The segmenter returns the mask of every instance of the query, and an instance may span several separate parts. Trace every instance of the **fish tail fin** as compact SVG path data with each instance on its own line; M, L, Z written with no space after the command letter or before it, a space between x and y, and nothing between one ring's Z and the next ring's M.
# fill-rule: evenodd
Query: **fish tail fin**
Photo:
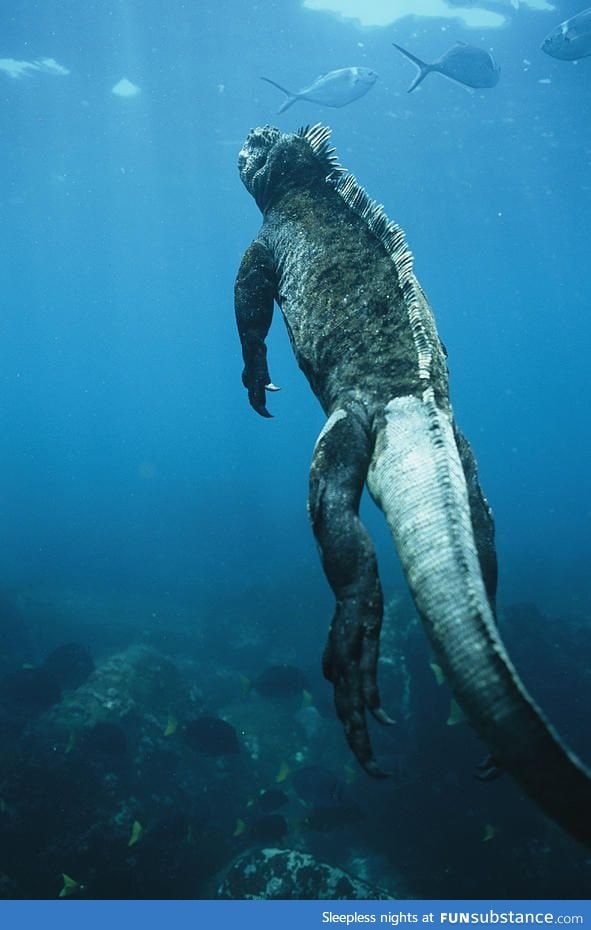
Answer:
M391 44L419 68L419 72L408 88L407 92L409 93L413 91L430 72L434 70L433 66L428 64L395 43Z
M412 82L407 89L407 94L413 91L433 69L429 66L425 66Z
M280 114L284 112L296 102L298 98L296 95L291 95L286 101L285 100L276 113Z
M280 90L287 95L287 99L283 102L278 111L279 115L284 112L298 99L298 95L293 93L292 92L276 82L268 78L261 76L262 80L270 84Z

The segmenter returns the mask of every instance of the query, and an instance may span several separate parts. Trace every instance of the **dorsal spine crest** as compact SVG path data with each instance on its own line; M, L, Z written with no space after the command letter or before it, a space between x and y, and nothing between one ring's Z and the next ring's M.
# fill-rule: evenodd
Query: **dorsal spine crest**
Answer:
M419 379L431 381L432 353L423 318L413 266L413 256L407 244L403 230L388 217L382 205L371 199L352 174L340 165L334 148L329 145L331 130L321 124L301 127L296 135L305 140L326 169L326 180L342 198L351 210L362 219L370 230L382 244L393 262L409 317L410 326L418 357Z
M327 180L340 173L345 170L339 164L335 148L329 145L331 134L331 129L320 124L315 125L302 127L297 131L296 135L308 143L313 153L325 169Z
M349 173L335 180L327 179L349 207L364 221L369 229L380 241L393 262L409 317L410 326L418 357L419 378L426 381L431 381L432 354L423 316L416 280L413 270L413 256L407 244L403 230L388 217L382 205L371 199L352 174Z

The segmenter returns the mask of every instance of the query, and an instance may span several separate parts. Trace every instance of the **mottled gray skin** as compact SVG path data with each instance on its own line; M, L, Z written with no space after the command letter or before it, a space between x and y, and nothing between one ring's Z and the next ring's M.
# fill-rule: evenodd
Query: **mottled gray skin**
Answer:
M383 602L374 548L357 512L364 483L388 520L410 589L435 653L461 707L488 745L496 763L512 774L542 808L581 841L591 845L591 788L589 773L562 744L523 687L498 636L494 615L497 570L492 515L480 487L473 452L453 421L444 353L428 303L416 279L402 234L354 182L334 182L340 170L326 146L328 131L319 126L291 135L266 126L249 134L238 160L241 178L263 212L263 226L244 256L236 281L235 308L244 361L243 382L254 410L268 418L264 391L274 389L267 366L265 339L271 323L274 300L280 306L298 362L328 417L315 446L310 478L309 513L325 572L337 601L323 660L324 673L334 686L335 705L352 751L369 774L381 775L368 738L366 711L385 724L392 722L381 705L376 677Z

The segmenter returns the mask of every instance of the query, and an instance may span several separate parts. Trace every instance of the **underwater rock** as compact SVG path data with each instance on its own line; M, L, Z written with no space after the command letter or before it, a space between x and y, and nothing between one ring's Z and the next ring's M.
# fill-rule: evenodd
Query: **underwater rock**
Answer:
M234 727L223 719L212 716L205 715L189 721L185 726L184 735L185 740L189 747L196 751L212 756L218 756L234 754L240 752L240 745Z
M84 754L94 758L98 758L114 760L122 759L127 756L127 738L124 730L116 724L104 721L95 723L95 724L84 731L80 741Z
M66 730L86 728L100 721L127 721L152 719L155 727L159 718L165 721L167 713L184 711L188 708L187 687L175 663L151 649L140 646L131 647L110 657L97 666L85 682L65 696L59 705L51 713L52 722Z
M50 652L43 664L43 668L57 680L62 688L76 688L89 678L95 667L92 657L85 647L75 642L71 642L60 646Z
M316 860L312 856L293 849L280 850L272 848L247 851L232 864L218 888L217 895L218 899L253 900L296 900L300 899L317 900L388 900L393 896L352 876L340 869Z

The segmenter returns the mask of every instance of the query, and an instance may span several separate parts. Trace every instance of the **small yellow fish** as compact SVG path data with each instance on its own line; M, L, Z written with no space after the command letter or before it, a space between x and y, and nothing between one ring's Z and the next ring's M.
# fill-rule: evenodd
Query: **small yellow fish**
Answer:
M32 664L28 663L24 663L21 665L21 669L26 670L32 670L36 668L36 666Z
M163 735L166 737L173 735L177 731L178 725L178 720L173 716L169 716L167 722Z
M65 873L62 872L63 886L58 896L59 898L67 897L73 894L77 891L80 886L78 882Z
M445 677L443 672L440 666L435 662L433 661L429 663L430 667L433 672L437 685L442 685L445 681Z
M307 690L303 688L302 695L302 706L305 707L312 706L314 702L312 693Z
M252 689L252 682L248 677L244 675L240 675L239 677L241 688L241 693L243 697L244 697L250 693Z
M139 821L135 820L132 825L130 836L128 843L128 847L134 846L139 840L143 831L143 827Z
M484 834L482 838L482 842L487 842L491 840L496 836L498 832L494 825L486 824L484 830Z
M237 837L243 834L246 829L246 825L244 821L239 817L236 822L235 828L232 835L233 837Z
M5 813L8 809L6 803L4 799L0 797L0 813Z
M77 737L77 733L75 729L70 729L68 737L68 741L64 750L65 754L69 754L73 749L76 743Z
M448 726L453 726L458 724L464 722L466 718L464 713L456 701L452 698L450 703L449 714L446 722Z
M279 770L275 778L275 783L281 783L285 781L288 777L290 773L290 768L287 762L283 761L280 766Z

